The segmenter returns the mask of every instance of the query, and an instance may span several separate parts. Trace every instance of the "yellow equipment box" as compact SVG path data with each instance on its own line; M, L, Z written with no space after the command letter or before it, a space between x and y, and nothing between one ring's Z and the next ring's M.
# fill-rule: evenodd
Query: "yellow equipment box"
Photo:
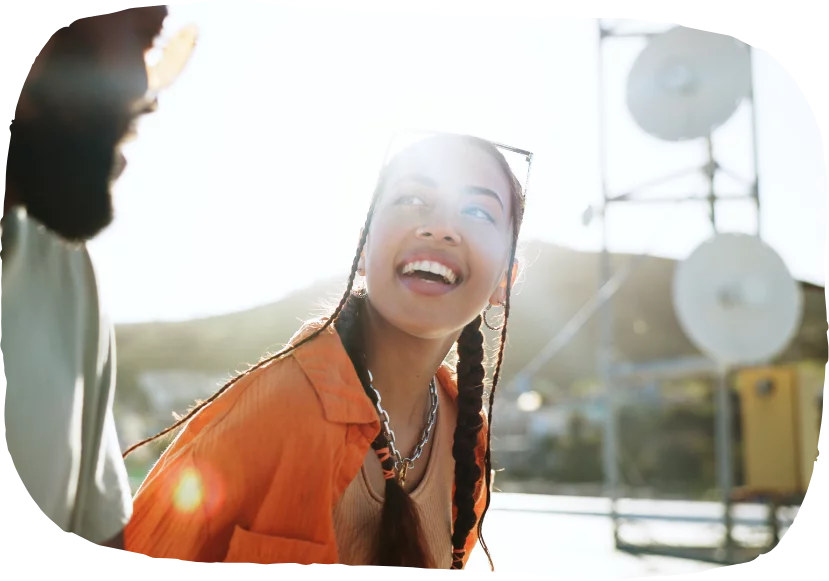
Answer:
M782 494L802 494L806 492L818 451L818 440L824 380L824 366L811 363L801 363L794 365L742 369L736 375L736 388L740 396L740 409L743 441L744 491L771 492Z

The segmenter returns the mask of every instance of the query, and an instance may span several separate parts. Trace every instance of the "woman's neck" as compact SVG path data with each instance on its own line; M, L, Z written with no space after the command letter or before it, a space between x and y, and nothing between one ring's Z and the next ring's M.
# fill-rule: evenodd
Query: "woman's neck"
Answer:
M421 339L407 334L391 325L367 302L363 319L363 335L367 366L372 373L374 386L381 394L383 406L394 422L421 423L429 405L428 391L430 382L458 337L452 336L442 339Z

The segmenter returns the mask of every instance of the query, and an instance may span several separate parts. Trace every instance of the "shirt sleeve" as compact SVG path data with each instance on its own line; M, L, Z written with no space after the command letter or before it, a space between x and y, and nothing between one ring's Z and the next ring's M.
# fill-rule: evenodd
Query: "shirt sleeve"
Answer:
M102 543L111 539L124 529L132 513L132 502L128 478L121 452L113 412L113 405L116 367L114 338L110 327L106 326L104 345L105 343L104 359L96 401L85 401L94 408L88 416L95 432L85 438L84 444L92 444L91 457L96 460L85 477L79 490L77 523L75 533L95 543Z
M131 505L125 467L120 457L112 412L115 378L115 348L111 323L102 315L95 272L85 245L70 246L19 208L4 217L2 275L2 347L7 367L6 432L8 447L22 481L41 510L61 528L97 543L108 541L121 530L129 517Z
M318 398L297 363L289 358L265 370L242 377L235 385L193 416L155 464L134 497L134 513L125 530L125 550L153 557L203 562L293 562L297 559L323 563L332 562L337 554L330 525L334 467L342 459L334 457L333 449L342 450L342 430L329 428Z
M236 518L244 501L250 500L246 486L255 480L244 453L245 447L232 436L237 430L232 430L229 436L224 434L222 418L229 410L224 409L217 413L227 401L235 399L238 394L236 389L217 405L208 406L187 423L155 464L139 488L134 498L134 513L125 530L124 549L155 558L169 558L187 561L221 561L226 549L226 539L217 538L216 532L224 529L223 525ZM248 383L249 378L242 378L240 388ZM207 445L203 445L202 439L208 439ZM244 417L239 422L246 423Z
M192 446L180 453L163 460L163 467L147 478L135 497L135 513L125 529L124 548L128 551L142 554L155 558L170 558L188 561L210 561L209 555L210 535L208 529L209 523L204 505L205 495L211 495L210 483L204 481L195 461Z

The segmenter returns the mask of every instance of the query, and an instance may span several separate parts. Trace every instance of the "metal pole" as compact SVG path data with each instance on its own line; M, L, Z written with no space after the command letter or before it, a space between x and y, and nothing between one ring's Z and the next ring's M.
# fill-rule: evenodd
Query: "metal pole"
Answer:
M733 476L731 414L731 409L728 384L728 368L722 365L719 370L718 383L716 394L717 402L716 420L717 424L715 433L719 488L723 505L724 543L725 560L728 564L733 562L732 518L731 511L731 492L733 485ZM713 152L713 143L710 134L706 139L708 159L708 193L710 218L714 235L718 232L716 220L716 207L717 197L714 183L716 171Z
M780 536L779 525L777 516L777 512L780 505L779 500L773 493L768 503L768 524L770 529L771 535L769 550L774 549L779 544Z
M619 547L617 502L618 498L619 470L617 455L616 428L616 410L615 391L613 385L612 368L613 324L612 301L607 300L601 308L598 321L600 328L598 362L601 372L606 410L603 433L603 465L605 494L610 501L610 513L615 547ZM609 197L606 181L606 143L603 80L603 62L604 32L601 19L597 19L599 37L597 54L598 64L598 106L600 162L602 193L602 247L600 260L599 292L611 278L611 267L608 246L608 230L607 226Z
M708 186L707 198L709 203L709 213L713 231L716 235L717 232L716 215L716 207L717 197L715 189L716 166L713 153L713 142L710 134L706 137L707 159L708 159L705 170Z
M728 367L722 366L719 371L719 378L716 394L717 403L716 448L719 487L724 510L723 521L725 531L723 547L725 554L725 558L728 563L733 563L733 552L734 546L732 536L733 521L731 511L731 493L733 486L732 429L731 405L728 382Z
M752 188L752 194L755 200L757 215L757 220L756 227L757 237L761 239L761 206L759 194L759 157L758 146L757 123L757 110L756 97L754 83L755 78L753 69L754 57L752 46L746 45L749 52L749 96L751 104L752 130L752 140L754 171L754 182Z
M599 318L600 332L599 363L602 375L602 381L606 406L603 440L603 460L605 477L606 493L611 502L610 512L613 526L614 542L618 547L618 522L617 505L619 481L619 468L617 455L616 426L616 392L613 382L612 366L613 360L613 320L612 301L608 300L603 304ZM602 219L603 227L603 247L601 255L601 280L602 286L611 276L610 256L607 247L607 227L606 217Z

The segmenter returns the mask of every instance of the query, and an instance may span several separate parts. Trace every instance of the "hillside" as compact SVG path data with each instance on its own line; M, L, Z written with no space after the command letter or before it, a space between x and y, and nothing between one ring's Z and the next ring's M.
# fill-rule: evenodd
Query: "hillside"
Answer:
M277 350L292 336L302 319L325 312L322 301L336 304L345 282L345 273L341 279L323 281L275 303L242 312L186 322L123 325L117 327L119 402L135 409L147 405L136 385L139 374L151 370L192 370L210 375L229 374L254 362L265 352ZM506 382L537 353L568 321L598 289L598 254L581 252L541 243L530 243L524 252L530 262L513 298L509 340L503 378ZM675 261L646 256L613 300L617 360L629 362L640 362L699 354L681 330L671 304L671 285ZM597 374L596 357L597 324L594 317L543 369L539 377L546 382L565 388L577 380L595 378ZM781 360L810 359L825 361L827 357L825 296L823 288L804 283L805 315L798 336ZM614 270L624 265L630 255L613 255L612 260Z

